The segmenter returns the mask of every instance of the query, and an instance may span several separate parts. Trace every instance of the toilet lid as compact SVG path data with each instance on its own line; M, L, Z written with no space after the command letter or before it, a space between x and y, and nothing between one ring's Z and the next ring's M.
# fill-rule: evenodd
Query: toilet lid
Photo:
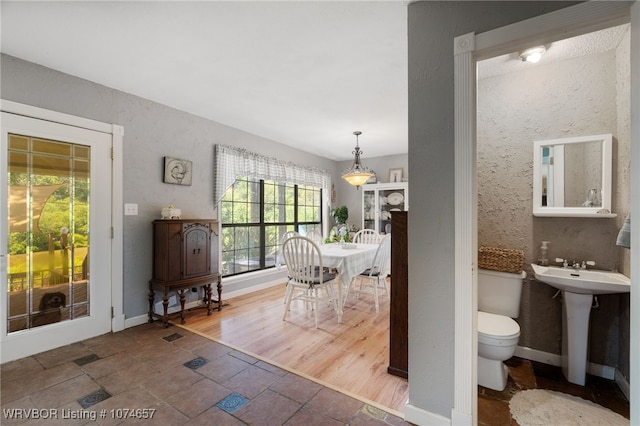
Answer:
M501 338L511 338L519 336L520 332L520 328L517 322L506 316L493 314L479 311L478 314L478 334L488 337Z

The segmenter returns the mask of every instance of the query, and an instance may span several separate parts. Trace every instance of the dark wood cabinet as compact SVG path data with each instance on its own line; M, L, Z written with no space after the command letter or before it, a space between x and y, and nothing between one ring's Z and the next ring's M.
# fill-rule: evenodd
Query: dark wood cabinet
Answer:
M205 287L206 314L210 315L212 310L212 303L217 303L219 311L222 305L222 289L220 275L218 271L218 222L210 219L169 219L153 221L153 276L149 283L149 322L153 321L154 317L161 317L165 326L168 326L168 307L169 293L176 290L180 298L181 308L180 313L181 321L184 325L185 292L190 288ZM155 290L163 290L163 315L155 314L154 309ZM212 283L217 283L217 302L212 300Z
M408 213L404 211L392 211L391 218L392 239L391 244L391 273L390 316L390 352L388 373L408 379L408 259L408 240L407 219Z

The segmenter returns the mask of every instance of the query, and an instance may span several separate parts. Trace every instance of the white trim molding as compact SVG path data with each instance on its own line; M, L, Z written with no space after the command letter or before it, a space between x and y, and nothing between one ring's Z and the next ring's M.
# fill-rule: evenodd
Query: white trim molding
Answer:
M123 309L123 296L124 245L123 240L124 230L123 207L123 176L124 172L123 168L124 148L123 149L124 127L113 123L111 132L112 136L112 212L111 216L112 220L112 262L111 266L112 286L112 332L124 330L125 326L125 317Z
M454 38L455 108L455 205L455 291L454 384L454 404L451 415L452 423L470 425L477 416L477 263L477 181L475 100L476 96L476 65L473 55L475 47L475 34L471 33Z
M424 426L433 426L460 425L453 422L453 419L448 419L444 417L415 406L408 402L405 406L404 411L404 419L412 424Z
M123 311L123 188L123 147L124 127L116 124L110 124L68 114L6 100L0 100L0 109L5 112L99 132L112 135L112 213L111 274L111 281L112 331L119 331L125 328L125 317Z

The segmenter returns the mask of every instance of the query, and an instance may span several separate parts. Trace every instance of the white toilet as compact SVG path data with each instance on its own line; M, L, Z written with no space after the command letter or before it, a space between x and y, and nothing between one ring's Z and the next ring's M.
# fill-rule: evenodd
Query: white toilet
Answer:
M512 319L519 317L519 310L523 279L527 276L524 271L518 274L479 269L478 278L478 384L484 387L500 391L504 390L507 382L508 368L503 362L513 356L520 336L520 328L518 323Z

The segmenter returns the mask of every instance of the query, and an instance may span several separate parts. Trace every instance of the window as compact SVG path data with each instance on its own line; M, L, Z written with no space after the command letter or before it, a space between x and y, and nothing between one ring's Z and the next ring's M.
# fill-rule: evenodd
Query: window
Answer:
M294 230L303 234L312 229L322 230L322 188L246 178L242 178L237 180L226 192L221 202L222 244L222 275L227 276L274 267L281 237L286 231Z

